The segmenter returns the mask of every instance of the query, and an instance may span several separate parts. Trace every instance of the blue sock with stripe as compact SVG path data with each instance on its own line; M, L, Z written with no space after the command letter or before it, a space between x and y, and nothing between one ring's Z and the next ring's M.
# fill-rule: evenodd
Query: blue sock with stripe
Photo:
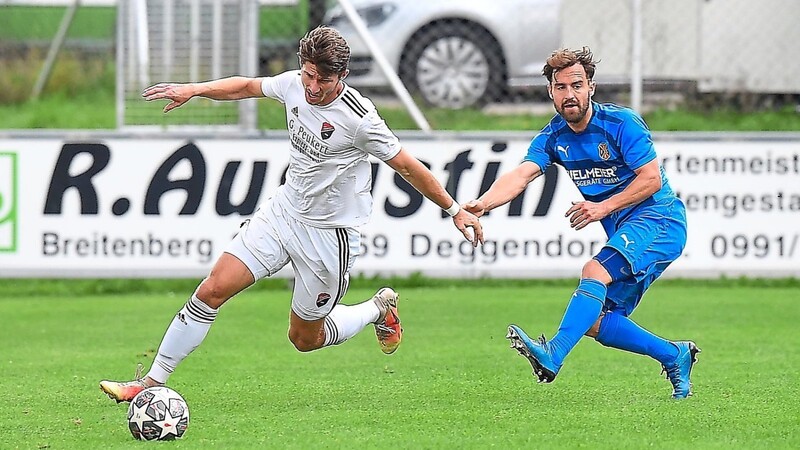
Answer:
M568 305L557 333L547 344L555 364L560 367L567 355L587 331L592 327L599 317L604 304L607 288L605 284L598 280L584 277L580 282Z
M617 313L607 312L603 318L596 340L604 346L615 348L652 357L664 365L672 364L678 356L679 351L676 345L667 340L655 335L637 324L627 317Z

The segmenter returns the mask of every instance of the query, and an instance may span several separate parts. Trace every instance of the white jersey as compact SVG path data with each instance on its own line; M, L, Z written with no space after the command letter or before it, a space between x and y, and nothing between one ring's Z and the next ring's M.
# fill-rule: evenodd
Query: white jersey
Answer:
M373 103L347 84L338 97L325 106L307 104L299 70L284 73L263 79L261 88L265 96L275 99L285 104L287 123L292 148L285 184L280 187L274 198L296 219L320 228L357 227L369 221L372 206L371 185L371 168L367 155L373 155L383 161L393 158L400 150L400 143L377 112Z

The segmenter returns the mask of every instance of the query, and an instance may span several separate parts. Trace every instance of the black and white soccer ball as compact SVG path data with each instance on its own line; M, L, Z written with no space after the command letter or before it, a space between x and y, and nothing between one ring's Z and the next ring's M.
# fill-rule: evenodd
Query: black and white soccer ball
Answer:
M188 405L181 395L169 387L159 386L145 389L135 396L128 409L128 423L130 431L134 438L147 441L164 440L170 440L182 437L189 425L189 410Z

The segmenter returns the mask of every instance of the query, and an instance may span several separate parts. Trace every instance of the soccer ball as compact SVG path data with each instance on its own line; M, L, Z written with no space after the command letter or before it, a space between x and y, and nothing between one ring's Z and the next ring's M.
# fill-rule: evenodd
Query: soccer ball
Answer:
M161 386L145 389L135 396L128 409L128 423L130 431L134 438L147 441L160 440L170 440L182 437L188 427L189 419L189 409L187 404L180 394L169 388Z

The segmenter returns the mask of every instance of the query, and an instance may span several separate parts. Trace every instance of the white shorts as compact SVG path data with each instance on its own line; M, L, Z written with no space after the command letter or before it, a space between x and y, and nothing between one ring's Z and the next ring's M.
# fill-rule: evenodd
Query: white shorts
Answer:
M254 216L243 224L239 232L225 250L243 262L252 273L256 281L274 274L291 261L295 277L292 301L292 311L303 320L316 320L326 317L348 290L349 274L360 249L360 231L355 228L316 228L298 220L286 212L278 202L271 198L255 212Z

